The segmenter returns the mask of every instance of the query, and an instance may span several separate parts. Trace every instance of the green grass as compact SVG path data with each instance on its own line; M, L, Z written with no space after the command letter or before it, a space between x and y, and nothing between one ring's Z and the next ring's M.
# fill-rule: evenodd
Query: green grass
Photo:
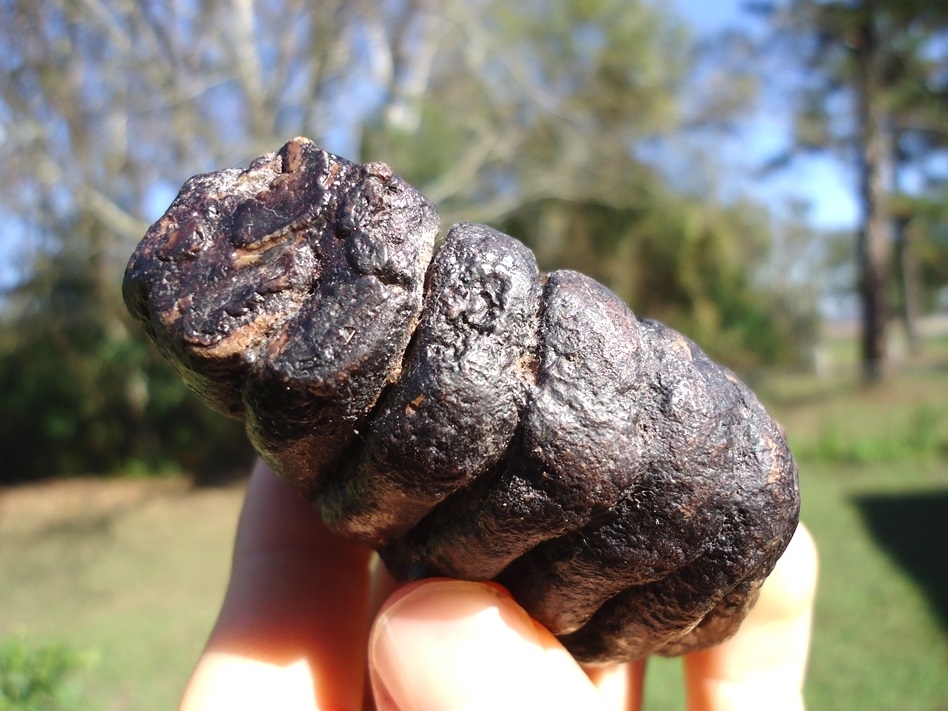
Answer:
M94 667L82 674L84 710L173 709L213 621L222 595L229 564L229 553L242 494L239 489L191 491L184 481L139 481L79 481L9 490L0 494L0 640L16 636L35 646L59 642L98 659Z
M813 709L890 709L931 711L948 709L948 609L944 608L948 578L945 563L945 542L948 538L948 477L945 460L928 463L880 464L857 467L807 466L803 470L804 517L818 543L822 565L807 697ZM911 507L899 506L900 501L923 503L928 499L941 509L939 519L923 513L932 507L917 505L914 517ZM928 558L929 569L919 569L917 557ZM916 547L906 551L905 541Z
M945 711L948 707L948 559L945 552L948 539L948 462L943 461L843 467L823 464L804 464L800 475L804 501L802 518L815 536L820 554L820 579L806 692L807 708L813 711ZM646 685L647 709L682 709L684 704L677 683L680 678L680 663L673 659L650 662ZM895 545L873 531L873 517L885 519L887 509L894 510L888 525L874 526L890 533L896 528Z
M948 708L948 466L948 369L930 367L907 373L883 386L868 389L846 380L828 382L797 376L755 382L765 401L785 427L800 456L804 519L816 538L821 557L821 576L806 697L811 711L884 710L944 711ZM210 628L223 592L242 489L190 490L181 480L66 481L0 492L0 641L17 638L31 645L64 644L96 662L78 675L84 692L82 709L172 709ZM680 709L679 666L673 659L652 662L646 688L650 710Z
M948 455L948 369L926 369L905 372L891 381L876 385L865 385L854 379L823 380L813 377L774 377L757 384L758 394L784 427L797 459L807 463L842 464L896 464L909 461L945 459Z
M92 666L95 661L94 656L81 654L61 643L53 643L40 646L30 646L19 638L14 638L0 645L0 711L66 711L79 708L81 688L74 682L78 672Z
M821 381L814 379L780 382L777 378L760 389L762 397L786 429L800 465L803 502L802 517L816 538L821 558L821 573L807 693L810 709L948 709L948 385L948 368L930 361L904 370L898 377L881 385L865 386L853 380Z

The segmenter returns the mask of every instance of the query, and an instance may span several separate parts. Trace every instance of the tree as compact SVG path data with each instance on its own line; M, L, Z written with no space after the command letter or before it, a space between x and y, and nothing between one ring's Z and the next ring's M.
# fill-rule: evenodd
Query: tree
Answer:
M643 6L610 0L558 2L534 1L498 12L504 23L479 29L476 23L465 25L466 41L447 42L431 74L431 89L417 117L422 134L434 138L424 151L417 151L417 139L392 124L367 131L362 154L404 166L451 218L489 222L529 243L545 268L568 266L590 273L622 295L638 312L661 318L695 336L706 347L731 362L770 362L787 359L791 325L774 329L773 302L750 283L749 274L766 255L770 226L759 210L747 204L719 206L706 190L689 193L663 170L639 155L642 144L680 144L684 133L712 123L725 123L741 113L752 95L746 82L718 83L703 103L693 93L696 51L681 25Z
M551 223L562 206L576 205L570 228L582 231L580 218L597 230L626 219L652 225L655 235L677 230L708 253L704 264L721 269L723 287L680 302L680 309L723 311L752 300L744 286L751 261L730 262L718 253L737 238L717 239L731 228L710 218L697 230L686 220L661 224L661 211L685 212L693 203L638 154L644 142L667 140L702 110L683 110L682 94L692 61L683 25L643 0L536 0L514 5L496 0L328 0L214 0L185 4L164 0L130 3L113 0L0 0L0 213L30 251L22 261L19 284L0 303L0 381L6 389L0 441L30 441L33 450L51 453L21 466L67 473L120 467L137 457L157 462L162 447L186 451L198 431L219 442L233 435L195 412L173 375L132 331L117 295L124 263L149 222L158 217L178 185L193 174L242 163L300 133L354 159L384 159L436 201L448 220L467 219L514 227L532 213ZM640 239L644 229L613 229L593 271L604 275L616 254L646 254L625 244ZM558 253L557 241L573 234L523 229L542 256ZM686 282L703 279L696 259ZM612 269L613 286L630 280ZM658 255L661 239L650 240Z
M792 49L806 73L797 114L796 150L830 150L841 147L857 166L862 213L856 243L862 316L862 373L867 380L881 379L887 368L887 329L892 278L893 240L891 196L898 169L905 170L911 154L902 148L923 137L923 145L935 146L931 139L944 134L935 117L943 118L948 89L943 67L948 58L943 41L948 31L948 12L942 4L910 0L793 0L783 9L763 2L754 5L773 17L781 31L790 33ZM838 112L841 105L850 110ZM925 158L915 153L916 160Z

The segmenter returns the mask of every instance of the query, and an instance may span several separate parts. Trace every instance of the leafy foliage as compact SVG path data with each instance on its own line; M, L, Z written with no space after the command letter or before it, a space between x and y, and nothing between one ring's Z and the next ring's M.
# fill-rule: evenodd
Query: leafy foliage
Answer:
M19 313L0 333L0 389L4 394L0 438L6 454L2 480L7 483L60 475L106 474L131 471L154 473L179 466L203 479L214 479L248 463L251 455L239 422L224 419L207 410L187 391L176 374L142 338L133 337L118 296L100 295L85 265L63 263L61 256L19 289Z
M658 319L688 334L715 358L736 367L798 363L807 353L815 337L816 321L812 313L786 302L781 293L756 286L748 275L765 260L771 248L769 228L759 207L707 205L667 191L637 209L620 209L597 204L542 201L524 206L501 225L537 249L543 268L577 268L590 274L620 294L639 316Z
M0 300L0 446L8 453L0 482L63 474L164 470L176 462L199 476L237 467L249 453L239 425L202 408L125 319L118 289L126 258L176 186L193 174L242 163L301 134L351 158L385 160L437 202L446 220L488 222L530 242L546 267L567 266L585 271L610 285L642 315L666 319L732 365L795 360L808 310L755 282L753 274L771 250L763 211L744 204L721 205L709 194L686 193L641 157L643 145L672 145L689 127L739 114L751 98L746 81L718 86L705 103L688 91L697 56L684 25L672 15L643 0L533 0L519 4L490 0L429 3L353 0L240 2L213 0L197 4L97 2L95 14L60 0L13 0L0 6L0 210L21 253L17 286Z
M948 12L943 4L912 0L794 0L788 4L756 3L755 7L774 18L776 32L768 41L801 69L795 116L795 146L774 164L788 163L791 152L829 151L851 163L859 179L858 198L863 218L854 238L858 277L852 286L859 292L862 311L862 366L867 379L878 379L888 371L887 327L893 310L895 285L901 287L902 314L912 341L928 285L921 282L923 273L930 277L932 246L920 229L906 229L916 218L925 218L924 204L944 188L948 135L943 129L948 118L948 81L944 70L948 55ZM790 39L789 46L772 40L776 38Z
M829 464L874 465L925 460L936 460L941 457L948 457L948 438L943 433L943 422L935 408L923 404L916 407L905 427L889 430L883 434L856 436L842 432L838 428L830 426L823 429L815 440L795 443L793 452L803 461Z
M92 663L89 655L79 653L64 644L52 644L30 647L21 638L13 638L0 645L0 711L63 711L79 707L80 689L73 684L73 677Z

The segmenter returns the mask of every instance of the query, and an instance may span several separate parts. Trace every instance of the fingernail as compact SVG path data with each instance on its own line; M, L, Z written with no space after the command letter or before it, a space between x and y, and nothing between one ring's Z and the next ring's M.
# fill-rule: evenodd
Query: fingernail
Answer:
M511 709L534 708L557 709L595 708L598 702L590 680L550 633L537 624L504 592L491 585L450 580L424 583L395 601L378 617L370 640L370 658L374 684L381 708L415 711L455 709Z

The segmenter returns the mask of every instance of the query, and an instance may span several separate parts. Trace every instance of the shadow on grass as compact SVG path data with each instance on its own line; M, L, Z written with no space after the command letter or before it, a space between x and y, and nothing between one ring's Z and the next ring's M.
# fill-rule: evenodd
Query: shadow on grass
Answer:
M938 616L943 628L948 630L948 558L945 554L945 543L948 539L948 490L906 494L882 494L859 496L853 499L876 542L918 582Z

